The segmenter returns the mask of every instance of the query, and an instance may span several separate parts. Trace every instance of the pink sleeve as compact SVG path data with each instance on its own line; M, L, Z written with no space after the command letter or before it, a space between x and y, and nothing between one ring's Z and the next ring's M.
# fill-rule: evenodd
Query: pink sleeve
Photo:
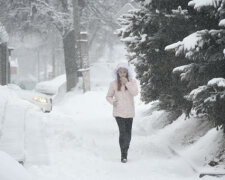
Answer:
M106 98L109 103L113 105L114 100L113 97L115 93L115 91L113 87L113 83L111 83L109 88L108 91Z
M138 89L136 80L132 80L128 82L127 81L126 86L128 90L131 94L131 95L136 96L138 93Z

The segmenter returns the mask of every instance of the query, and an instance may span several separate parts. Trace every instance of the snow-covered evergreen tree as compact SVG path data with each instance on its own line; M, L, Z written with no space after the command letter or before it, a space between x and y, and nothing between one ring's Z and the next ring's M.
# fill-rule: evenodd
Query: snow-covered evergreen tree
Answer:
M185 57L175 57L172 52L167 52L164 50L165 46L184 37L194 30L195 25L188 16L186 10L188 1L171 1L163 0L143 1L139 1L142 5L140 10L131 11L130 13L123 16L120 20L123 27L122 29L118 30L118 34L123 42L127 45L130 56L130 61L135 64L138 79L140 79L142 100L147 103L153 100L160 99L162 103L161 104L162 108L177 110L181 109L181 106L187 106L186 101L183 97L182 92L185 91L184 87L173 77L171 73L174 68L185 63L187 61Z
M209 27L203 29L195 32L184 38L183 41L179 41L166 47L166 50L170 51L174 51L177 56L183 55L189 60L189 64L184 67L178 67L174 69L174 73L176 73L181 76L181 81L185 81L189 84L193 84L189 88L193 89L185 98L193 103L192 109L199 115L203 115L214 121L217 127L221 126L225 129L225 120L224 118L225 114L224 110L225 106L225 89L224 85L225 77L225 60L224 56L225 38L225 31L224 27L225 17L225 0L211 0L207 1L199 0L193 0L188 3L189 6L194 8L197 14L207 14L208 22L211 19L215 20L213 24L209 23Z
M152 100L161 99L161 107L171 110L184 110L188 115L192 108L199 115L204 115L215 121L216 126L224 125L225 121L223 120L224 111L220 109L224 107L224 95L223 78L225 77L224 46L224 5L224 1L218 0L211 0L207 1L201 0L185 1L173 0L154 0L150 1L144 0L138 0L142 6L140 10L133 11L125 15L120 20L123 27L117 32L121 39L127 46L131 62L136 66L137 77L140 81L142 89L141 93L142 99L147 103Z

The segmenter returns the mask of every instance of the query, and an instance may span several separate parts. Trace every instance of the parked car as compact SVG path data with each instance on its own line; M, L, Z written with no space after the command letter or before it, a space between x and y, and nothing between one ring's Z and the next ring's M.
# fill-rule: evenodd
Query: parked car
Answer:
M47 113L51 111L52 109L52 98L47 97L35 96L34 96L32 100L33 100L34 104L37 104L41 109L44 113Z

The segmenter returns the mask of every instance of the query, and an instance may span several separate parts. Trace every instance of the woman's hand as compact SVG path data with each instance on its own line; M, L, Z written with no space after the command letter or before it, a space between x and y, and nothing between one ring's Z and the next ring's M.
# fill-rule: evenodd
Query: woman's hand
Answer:
M113 102L113 106L117 106L117 100L114 100Z
M122 83L122 84L126 84L128 81L129 80L125 77L121 77L120 79Z

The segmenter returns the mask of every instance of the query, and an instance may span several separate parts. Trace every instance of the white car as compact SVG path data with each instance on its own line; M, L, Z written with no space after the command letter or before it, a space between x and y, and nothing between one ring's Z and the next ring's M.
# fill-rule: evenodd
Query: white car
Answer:
M34 96L32 100L34 103L35 104L39 106L43 112L47 113L51 111L52 109L52 98L47 97L35 96Z

